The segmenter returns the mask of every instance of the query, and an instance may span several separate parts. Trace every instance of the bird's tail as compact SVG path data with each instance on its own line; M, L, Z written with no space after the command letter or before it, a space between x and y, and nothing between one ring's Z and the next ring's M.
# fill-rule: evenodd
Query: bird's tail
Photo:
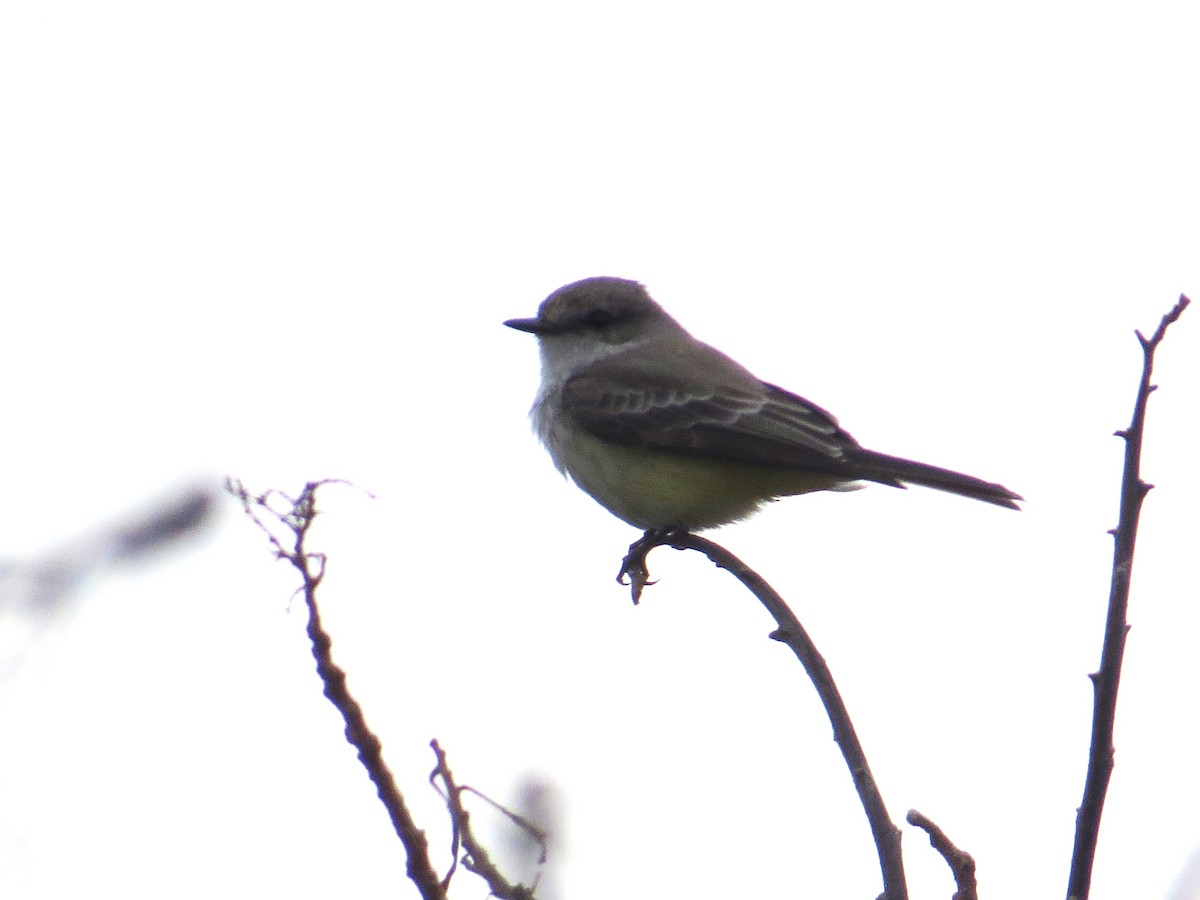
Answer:
M1020 509L1016 502L1023 500L1021 496L996 483L990 483L978 478L923 463L864 450L863 456L854 460L854 467L859 470L863 479L899 487L907 483L920 485L976 499L1011 509Z

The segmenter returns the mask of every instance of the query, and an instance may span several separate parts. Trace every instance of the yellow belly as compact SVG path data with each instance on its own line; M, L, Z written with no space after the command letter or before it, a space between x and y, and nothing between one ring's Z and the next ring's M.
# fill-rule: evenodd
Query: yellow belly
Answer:
M674 527L699 530L733 522L755 513L762 504L775 498L816 491L853 489L857 485L829 475L692 457L673 453L608 444L588 435L578 435L557 455L557 460L575 483L616 516L640 529Z

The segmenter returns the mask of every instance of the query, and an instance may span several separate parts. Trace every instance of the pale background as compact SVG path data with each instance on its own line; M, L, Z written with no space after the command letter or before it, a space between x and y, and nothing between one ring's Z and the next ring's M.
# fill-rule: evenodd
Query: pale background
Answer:
M930 491L873 489L792 500L715 535L772 581L800 613L837 675L894 818L917 806L976 856L985 897L1062 897L1083 770L1117 506L1122 447L1141 359L1132 329L1152 330L1181 291L1200 292L1200 14L1192 4L646 4L239 3L9 3L0 8L0 382L4 387L2 558L26 561L173 486L235 473L257 490L340 476L378 495L331 488L314 541L332 557L322 600L335 647L444 866L444 816L425 780L436 735L461 779L506 799L530 772L553 782L566 805L561 897L875 897L880 880L866 824L812 689L754 601L697 555L655 551L656 584L637 609L612 579L633 532L559 479L527 428L537 369L534 340L500 327L565 282L600 273L640 279L689 328L761 374L831 409L865 445L999 480L1029 498L1019 515ZM198 539L153 561L96 573L46 625L10 611L0 698L0 878L9 897L408 896L401 850L314 677L291 573L230 507ZM1161 350L1144 462L1150 493L1140 533L1113 779L1092 897L1194 897L1170 892L1200 841L1197 700L1200 310L1190 311ZM907 830L912 895L946 898L953 885L920 833ZM457 896L484 897L482 885L461 874Z

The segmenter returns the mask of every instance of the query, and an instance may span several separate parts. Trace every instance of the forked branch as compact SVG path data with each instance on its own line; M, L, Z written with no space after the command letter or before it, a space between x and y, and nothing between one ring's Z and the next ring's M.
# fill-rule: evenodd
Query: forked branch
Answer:
M423 900L446 900L445 884L435 871L430 860L425 834L416 824L390 770L383 759L380 741L367 725L362 708L348 690L345 672L334 663L331 652L332 640L323 628L315 595L324 575L325 559L322 554L312 552L305 546L308 533L317 515L316 491L330 481L308 482L298 497L294 498L275 490L252 496L240 482L229 480L227 488L241 503L246 514L266 535L277 557L290 563L300 574L302 583L298 591L304 598L308 613L308 633L325 695L343 716L346 739L355 747L406 851L408 876L417 886ZM281 537L275 530L281 526L286 533Z

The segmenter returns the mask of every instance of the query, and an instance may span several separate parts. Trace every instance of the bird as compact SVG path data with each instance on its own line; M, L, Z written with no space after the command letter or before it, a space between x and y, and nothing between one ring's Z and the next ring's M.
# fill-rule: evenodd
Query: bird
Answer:
M898 488L916 484L1015 510L1023 498L1002 485L943 468L865 449L823 407L759 378L725 354L693 337L635 280L598 275L557 288L539 306L536 317L508 319L505 326L537 336L541 361L541 383L530 414L535 431L558 469L617 518L649 532L701 531L743 520L776 499L818 491L852 491L871 482Z

